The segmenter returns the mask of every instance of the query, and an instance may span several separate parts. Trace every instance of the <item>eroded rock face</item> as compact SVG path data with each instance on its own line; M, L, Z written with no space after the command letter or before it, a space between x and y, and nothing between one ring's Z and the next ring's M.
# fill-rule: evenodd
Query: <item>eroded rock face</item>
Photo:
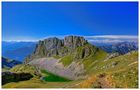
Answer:
M84 79L87 77L87 73L85 69L84 65L81 61L85 59L86 58L90 57L94 57L94 54L95 56L97 52L102 51L100 50L94 46L88 43L83 37L77 36L68 36L63 39L62 40L55 37L54 38L50 38L40 41L36 48L34 53L28 57L27 58L25 61L25 64L28 64L36 66L42 69L44 69L52 73L69 79L74 80ZM58 57L57 59L55 58ZM67 65L64 64L66 63Z
M63 39L62 40L55 37L54 38L50 38L40 41L39 41L38 45L37 45L35 50L33 54L29 56L25 59L25 63L27 63L34 59L34 58L49 57L55 56L59 56L61 57L73 52L77 47L82 46L88 43L87 40L86 41L83 37L77 36L68 36ZM88 52L87 49L86 51Z
M93 46L89 44L88 44L84 46L76 49L75 53L74 51L75 54L74 55L75 57L74 58L78 59L82 59L87 57L91 55L92 54L93 54L98 51L98 48L96 48Z
M74 48L78 48L76 47L82 46L88 42L82 37L78 36L67 36L69 37L65 37L64 42L64 46L68 47L73 49Z
M53 38L49 38L42 41L39 41L39 44L37 46L34 54L37 55L43 56L47 56L50 57L48 56L58 55L58 49L62 47L63 45L62 40L59 39L55 37Z

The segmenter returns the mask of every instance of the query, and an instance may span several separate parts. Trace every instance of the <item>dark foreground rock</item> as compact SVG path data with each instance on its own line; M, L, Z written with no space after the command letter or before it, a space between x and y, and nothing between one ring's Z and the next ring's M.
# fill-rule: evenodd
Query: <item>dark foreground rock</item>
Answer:
M2 85L3 85L10 82L16 82L21 81L28 80L33 77L30 73L18 73L6 72L2 72Z

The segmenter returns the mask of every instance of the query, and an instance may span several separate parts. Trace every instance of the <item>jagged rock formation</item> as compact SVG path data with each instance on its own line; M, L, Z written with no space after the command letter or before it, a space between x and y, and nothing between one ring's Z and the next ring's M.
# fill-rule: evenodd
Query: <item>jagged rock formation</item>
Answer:
M87 40L86 41L83 37L77 36L69 36L65 37L65 38L61 40L55 37L54 38L50 38L40 41L39 41L38 45L37 45L35 50L33 54L26 58L25 63L27 63L34 59L35 58L46 57L59 56L61 57L73 52L77 47L82 46L88 43ZM88 53L88 50L84 50L87 51ZM85 54L87 54L86 52Z
M25 62L23 63L33 65L38 67L41 69L43 69L55 74L68 78L72 80L83 79L87 77L87 72L85 68L91 66L86 64L89 62L92 62L89 64L91 64L96 60L104 59L107 53L94 46L88 43L83 37L77 36L68 36L61 40L55 37L54 38L50 38L40 41L39 42L33 54L26 58Z

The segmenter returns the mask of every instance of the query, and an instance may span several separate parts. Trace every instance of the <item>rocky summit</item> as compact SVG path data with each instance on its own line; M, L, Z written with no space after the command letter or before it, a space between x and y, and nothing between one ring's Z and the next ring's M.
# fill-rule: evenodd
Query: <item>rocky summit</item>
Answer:
M87 40L86 41L83 37L77 36L68 36L63 39L62 40L55 37L46 39L39 41L38 45L37 45L35 50L34 53L26 58L25 63L27 63L31 61L31 60L35 58L46 57L59 56L61 57L73 52L77 47L82 46L83 46L88 43Z
M87 77L87 70L84 68L88 68L90 66L87 66L88 62L91 62L88 64L90 64L97 60L104 59L105 59L106 55L107 55L106 52L103 51L87 42L83 37L77 36L68 36L63 39L59 39L55 37L54 38L50 38L39 41L38 45L37 45L35 50L34 53L27 57L24 63L27 64L28 64L41 68L42 70L46 70L52 73L72 80L83 79Z

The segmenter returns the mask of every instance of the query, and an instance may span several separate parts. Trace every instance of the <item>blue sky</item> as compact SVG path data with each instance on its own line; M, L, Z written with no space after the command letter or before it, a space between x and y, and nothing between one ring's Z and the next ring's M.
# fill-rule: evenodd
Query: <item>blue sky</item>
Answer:
M36 40L41 39L46 37L55 36L75 35L92 36L99 36L111 35L125 36L126 34L126 37L132 36L132 38L136 38L134 37L138 35L138 3L136 2L112 2L114 3L106 2L33 2L3 2L2 5L2 40L4 41L13 40Z

